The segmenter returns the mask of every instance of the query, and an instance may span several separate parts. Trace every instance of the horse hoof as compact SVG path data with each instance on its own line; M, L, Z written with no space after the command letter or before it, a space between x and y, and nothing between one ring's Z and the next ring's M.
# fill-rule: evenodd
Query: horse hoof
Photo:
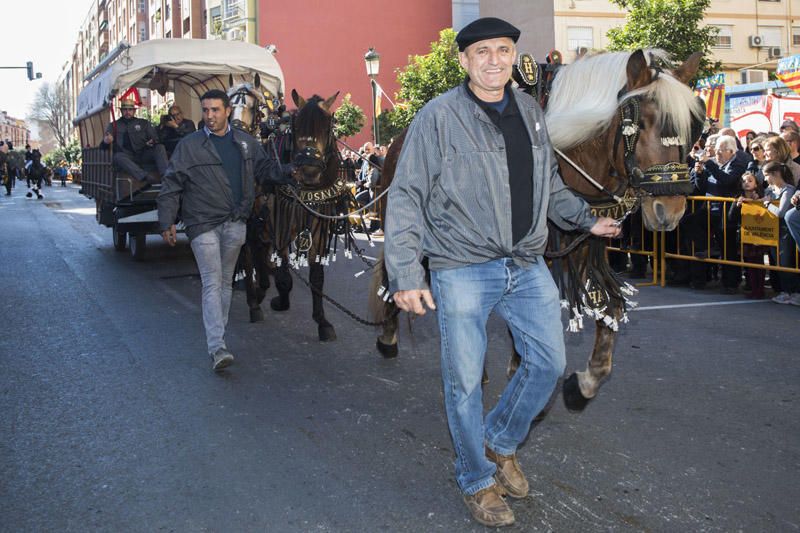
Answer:
M483 386L487 385L490 381L490 379L485 367L484 367L482 376L481 385Z
M279 296L272 298L270 305L271 309L275 311L285 311L289 309L290 305L288 301L282 301L282 298Z
M252 323L264 321L264 314L261 308L256 308L254 309L250 309L250 322Z
M376 342L376 346L381 355L385 358L393 358L397 357L398 353L398 343L391 344L387 344L383 343L379 338Z
M318 332L319 340L323 342L327 342L336 340L337 338L334 327L331 325L319 325L318 328Z
M564 381L562 389L565 406L569 411L576 412L580 412L584 410L591 398L586 398L581 392L576 372L573 373Z

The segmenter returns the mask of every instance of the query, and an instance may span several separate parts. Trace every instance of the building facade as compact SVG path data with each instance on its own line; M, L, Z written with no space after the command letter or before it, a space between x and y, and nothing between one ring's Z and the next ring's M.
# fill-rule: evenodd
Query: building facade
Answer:
M0 111L0 140L6 142L10 141L15 149L22 148L31 141L30 137L31 133L25 121L25 120L9 116L6 111Z

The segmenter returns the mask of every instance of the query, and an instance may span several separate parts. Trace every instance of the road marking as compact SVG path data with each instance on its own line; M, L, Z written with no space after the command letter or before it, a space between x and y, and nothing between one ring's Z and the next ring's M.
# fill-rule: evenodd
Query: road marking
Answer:
M182 295L177 291L166 284L159 282L159 284L163 291L169 295L177 302L187 309L194 312L198 311L199 307L196 303L190 300Z
M708 302L701 303L683 304L656 306L648 306L636 308L633 311L647 311L652 310L675 309L697 307L701 307L723 305L750 304L756 304L760 303L771 302L771 300L765 299L763 300L752 300L730 301Z

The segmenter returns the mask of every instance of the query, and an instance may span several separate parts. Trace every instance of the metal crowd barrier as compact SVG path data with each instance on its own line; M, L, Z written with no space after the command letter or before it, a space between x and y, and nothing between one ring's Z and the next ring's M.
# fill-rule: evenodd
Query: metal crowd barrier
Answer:
M636 284L641 286L656 285L665 286L666 280L667 260L681 260L723 265L762 269L775 272L787 272L800 274L800 253L794 243L794 267L783 267L771 262L779 263L780 253L780 240L776 232L774 245L759 244L766 252L759 255L761 262L748 261L744 259L744 249L745 243L734 235L730 235L730 240L736 242L738 254L734 254L728 248L729 241L729 232L739 232L739 227L731 227L728 215L731 207L735 202L735 198L699 196L689 196L687 200L687 213L698 212L705 204L705 253L699 253L694 243L685 247L681 232L686 230L679 225L673 232L651 232L644 227L641 216L630 217L630 227L623 239L612 241L607 250L618 252L650 256L653 275L650 282ZM722 235L721 242L714 242L713 237L712 216L710 206L712 202L720 202L722 211ZM763 258L769 250L770 264L765 264ZM667 233L673 233L675 237L668 240Z

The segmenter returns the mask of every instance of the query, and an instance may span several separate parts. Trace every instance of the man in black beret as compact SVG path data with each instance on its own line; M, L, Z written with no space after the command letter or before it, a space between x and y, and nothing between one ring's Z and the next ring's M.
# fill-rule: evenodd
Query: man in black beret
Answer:
M593 217L586 202L572 194L562 182L541 109L532 97L511 87L511 77L520 30L502 19L481 18L464 27L457 35L460 63L469 74L464 83L426 104L415 117L407 134L390 191L385 232L385 260L394 301L400 309L417 314L436 309L441 335L441 362L446 412L456 456L456 478L467 506L477 522L493 527L514 524L514 514L503 496L526 498L530 487L515 455L530 430L533 418L544 408L566 364L559 295L543 256L548 238L547 219L566 230L583 230L602 237L614 237L620 233L614 219ZM522 362L494 408L484 417L481 383L487 343L486 324L490 312L495 311L507 322ZM432 275L429 289L419 260L427 256Z

